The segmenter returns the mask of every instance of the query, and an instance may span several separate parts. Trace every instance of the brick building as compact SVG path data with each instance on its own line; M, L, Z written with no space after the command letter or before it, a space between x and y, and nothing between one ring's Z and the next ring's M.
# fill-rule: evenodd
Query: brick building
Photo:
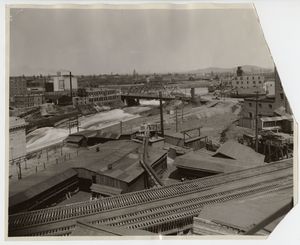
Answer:
M263 88L265 80L263 75L243 75L241 76L236 76L231 80L231 84L232 88L236 89L243 88Z
M73 97L73 105L75 106L95 103L96 104L107 105L115 103L121 101L121 96L120 91L115 89L99 88L88 88L86 89L82 88L77 90L77 97Z
M10 117L9 124L9 160L16 159L20 157L22 157L26 155L26 139L25 130L26 124L25 120L17 117Z
M258 98L254 97L250 98L245 98L242 108L240 122L239 121L240 126L251 128L254 128L255 124L256 110L256 102L257 104L257 112L259 117L263 117L282 116L288 114L292 114L292 112L287 99L284 93L280 78L277 71L275 66L275 80L274 84L275 88L275 97L263 96L258 96Z
M13 106L17 108L27 108L39 106L45 102L45 96L42 94L25 94L23 95L18 95L14 96L14 101Z

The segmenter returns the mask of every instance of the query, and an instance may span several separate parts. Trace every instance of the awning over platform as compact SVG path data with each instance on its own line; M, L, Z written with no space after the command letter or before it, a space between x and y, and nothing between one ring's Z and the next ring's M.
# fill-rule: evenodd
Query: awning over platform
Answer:
M92 192L109 196L112 196L121 194L122 190L122 189L112 187L104 185L97 184L93 183L95 184L92 184L90 188Z

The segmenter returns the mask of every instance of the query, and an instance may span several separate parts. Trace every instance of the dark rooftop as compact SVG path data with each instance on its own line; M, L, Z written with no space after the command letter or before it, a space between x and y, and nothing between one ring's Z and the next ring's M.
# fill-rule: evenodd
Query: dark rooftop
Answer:
M192 170L208 172L213 173L227 173L253 167L258 166L263 164L263 158L259 157L257 159L253 157L249 158L238 157L231 152L230 151L228 155L232 157L218 157L219 154L204 149L200 149L202 150L193 151L186 154L175 159L175 164L177 168L182 168ZM227 151L223 150L222 153L227 154ZM227 146L223 149L227 150ZM253 153L257 154L256 152ZM232 146L232 144L229 145Z
M133 229L129 229L121 227L117 227L101 225L97 224L98 225L94 225L83 222L77 222L75 228L75 229L71 234L71 236L145 236L158 235L148 231L142 230Z
M204 207L198 216L199 218L209 220L219 224L245 231L249 230L253 225L258 223L285 205L289 203L292 199L292 189L288 189L275 193L271 193L253 197L251 197L235 201L230 201L222 204L218 204L211 206ZM268 234L272 231L283 217L274 221L265 227L264 229ZM235 215L231 215L234 211Z
M144 172L144 170L139 162L139 150L141 144L128 140L121 140L117 141L110 141L103 144L99 145L99 152L93 150L89 150L81 154L77 157L60 164L51 166L45 170L29 176L15 182L10 183L9 190L9 194L10 200L19 202L19 200L28 199L28 198L44 191L54 185L58 181L62 181L64 176L68 173L77 174L76 169L79 168L83 168L128 183L134 180ZM154 147L148 146L149 156L149 163L152 163L159 159L166 151ZM14 202L10 202L10 204L17 204Z
M265 156L261 154L256 152L251 148L242 144L239 143L233 140L229 140L220 146L216 152L213 156L216 157L224 157L234 159L239 161L252 163L255 164L261 164L264 162L264 158Z

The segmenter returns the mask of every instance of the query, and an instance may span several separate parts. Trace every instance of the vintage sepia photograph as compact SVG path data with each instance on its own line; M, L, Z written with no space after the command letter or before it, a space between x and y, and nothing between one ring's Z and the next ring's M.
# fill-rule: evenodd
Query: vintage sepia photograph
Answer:
M65 5L11 5L7 6L8 87L7 106L9 111L7 173L8 190L7 223L8 238L53 237L95 237L99 239L124 236L135 237L202 237L219 235L268 237L294 205L294 169L297 163L294 158L294 146L297 126L277 68L269 49L254 6L250 4L205 4L192 6L150 5L87 5L81 6Z

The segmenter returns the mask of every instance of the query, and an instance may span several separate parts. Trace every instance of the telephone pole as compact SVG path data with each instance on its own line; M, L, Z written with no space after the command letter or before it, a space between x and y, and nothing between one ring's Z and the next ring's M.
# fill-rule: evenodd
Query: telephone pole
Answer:
M178 132L178 114L177 107L175 107L176 113L176 132Z
M70 86L70 94L71 100L72 102L72 96L73 98L72 91L72 74L73 73L69 72Z
M159 94L160 106L160 114L161 134L163 138L164 136L164 132L163 117L163 110L162 97L162 93L160 90Z
M256 99L255 114L255 151L258 152L258 93L260 92L256 91Z

